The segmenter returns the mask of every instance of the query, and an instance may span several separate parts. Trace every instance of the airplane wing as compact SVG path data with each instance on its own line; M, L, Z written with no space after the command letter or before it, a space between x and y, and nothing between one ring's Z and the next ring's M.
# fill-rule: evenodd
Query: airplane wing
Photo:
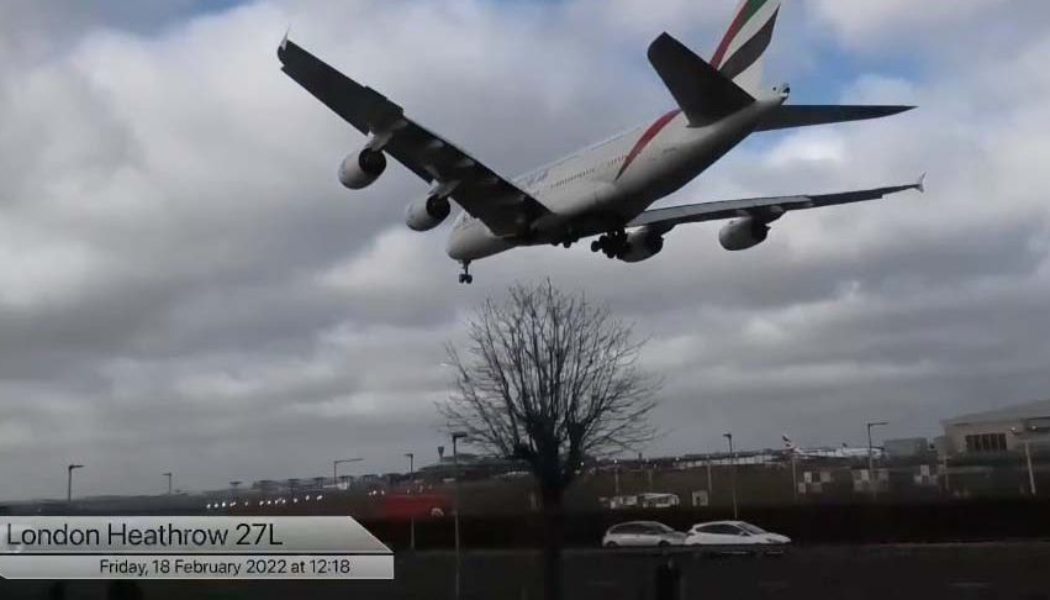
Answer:
M804 209L844 204L879 199L886 195L913 189L924 192L925 174L917 182L909 184L830 194L786 196L720 201L698 204L677 206L646 211L627 224L628 228L647 226L656 231L664 233L681 224L749 216L777 218L785 212Z
M279 47L278 54L284 72L337 114L364 134L373 136L370 144L378 144L386 152L426 182L434 184L434 193L447 195L499 236L512 236L524 233L534 220L550 212L546 207L526 192L451 143L405 116L402 108L371 88L360 85L286 38Z

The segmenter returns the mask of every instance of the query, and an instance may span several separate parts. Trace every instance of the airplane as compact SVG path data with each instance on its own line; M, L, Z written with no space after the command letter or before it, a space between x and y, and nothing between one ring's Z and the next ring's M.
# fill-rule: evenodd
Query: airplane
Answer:
M845 443L839 448L802 448L798 446L785 435L781 435L785 445L785 452L789 456L805 459L825 459L829 458L842 459L851 459L868 458L881 459L885 453L884 448L876 446L870 448L852 447Z
M709 63L665 32L649 44L648 59L678 105L657 119L515 178L506 178L460 148L407 116L401 107L373 89L352 80L285 37L277 49L283 72L368 138L363 149L344 158L337 174L343 186L355 190L370 186L386 170L388 154L431 186L427 194L407 207L405 221L413 231L430 231L451 215L451 201L463 208L448 237L447 254L462 265L459 283L471 284L470 263L517 247L547 244L570 247L581 239L595 237L590 250L630 264L646 260L662 251L665 236L679 224L730 219L717 235L723 249L740 252L766 241L772 223L790 211L865 201L908 190L924 191L925 175L913 183L846 192L726 200L653 209L648 207L693 180L752 133L884 117L911 110L913 106L786 105L791 89L786 83L767 89L762 84L764 59L781 6L781 0L744 0Z

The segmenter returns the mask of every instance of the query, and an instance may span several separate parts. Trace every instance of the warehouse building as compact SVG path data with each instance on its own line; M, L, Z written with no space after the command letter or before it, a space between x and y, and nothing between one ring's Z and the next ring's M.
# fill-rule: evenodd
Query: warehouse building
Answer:
M942 421L945 433L944 446L949 455L966 455L989 454L1020 451L1026 442L1030 444L1033 451L1050 451L1050 399L978 413L968 414Z

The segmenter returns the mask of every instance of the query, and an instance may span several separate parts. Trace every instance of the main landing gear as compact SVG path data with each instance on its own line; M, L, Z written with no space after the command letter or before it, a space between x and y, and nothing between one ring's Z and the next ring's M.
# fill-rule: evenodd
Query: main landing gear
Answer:
M591 248L592 252L602 252L610 259L619 257L625 254L627 250L627 233L622 229L609 232L591 243Z
M459 276L459 283L464 284L472 284L473 280L473 276L469 272L469 267L470 261L462 261L463 272Z

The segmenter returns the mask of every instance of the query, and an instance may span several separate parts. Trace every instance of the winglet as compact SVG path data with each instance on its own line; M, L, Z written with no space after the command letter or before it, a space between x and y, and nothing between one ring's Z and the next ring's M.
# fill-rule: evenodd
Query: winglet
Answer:
M925 193L925 184L927 173L923 173L919 178L914 187L916 189L921 193Z
M289 41L290 31L290 25L285 33L279 46L279 51L284 51L286 48Z

